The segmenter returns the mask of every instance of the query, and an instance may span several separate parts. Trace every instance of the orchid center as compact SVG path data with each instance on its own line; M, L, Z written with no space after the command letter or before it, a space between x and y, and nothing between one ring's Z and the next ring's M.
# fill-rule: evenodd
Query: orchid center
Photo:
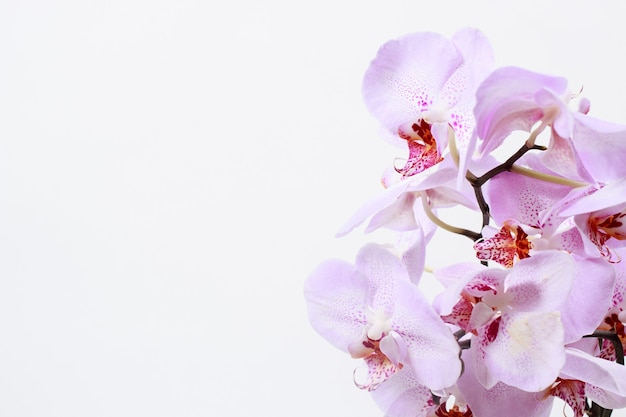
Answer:
M435 417L471 417L474 415L468 405L458 405L456 404L450 407L447 406L446 403L442 403L435 411Z
M424 120L431 124L436 123L443 123L449 121L451 115L449 109L441 107L443 108L432 108L423 112L422 115Z
M399 358L404 355L405 346L397 334L392 331L391 326L391 319L387 314L380 310L371 310L367 315L367 325L361 338L349 346L349 351L354 358L362 358L365 362L367 369L366 375L363 382L357 381L357 375L355 370L354 380L357 387L370 391L375 390L378 386L400 370L404 366L399 362Z
M615 255L605 243L611 238L618 240L626 240L626 207L618 212L607 215L591 215L588 222L589 228L589 238L598 248L603 257L607 258L611 262L619 262L619 256L613 256Z
M515 259L522 259L530 257L529 253L532 245L528 235L520 226L505 222L505 224L497 234L490 238L477 242L474 246L477 258L481 260L489 260L494 261L508 268L513 266Z
M401 125L398 129L398 135L407 142L409 150L409 156L404 166L400 168L395 168L396 171L401 174L403 179L413 176L435 165L443 160L439 151L436 140L432 134L431 129L432 125L424 119L420 119Z
M380 340L385 334L389 334L391 330L391 319L389 316L379 309L380 310L373 311L369 314L368 321L370 326L367 332L367 337L371 340Z

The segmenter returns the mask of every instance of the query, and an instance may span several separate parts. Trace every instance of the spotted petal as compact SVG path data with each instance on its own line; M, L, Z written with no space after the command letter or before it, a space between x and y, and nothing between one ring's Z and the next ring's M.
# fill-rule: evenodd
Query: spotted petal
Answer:
M490 341L485 329L479 336L481 340L477 347L477 358L480 360L475 362L477 377L485 388L490 389L500 382L531 392L537 392L549 387L559 374L565 361L565 351L563 343L564 332L558 312L538 313L515 313L503 315L495 339Z
M586 391L588 396L602 406L608 408L621 408L626 407L626 367L611 361L595 357L577 349L567 348L567 359L562 371L562 375L572 379L580 380L595 387Z
M474 365L474 346L472 348L463 352L463 358L465 365L465 370L457 385L475 416L486 417L500 417L510 415L512 409L523 410L526 417L549 417L553 402L553 397L545 396L535 392L527 392L503 383L499 382L488 390L476 379Z
M424 295L412 284L402 282L398 284L398 297L394 314L392 327L402 338L407 348L408 357L414 376L420 384L425 385L434 390L443 389L453 385L461 374L461 363L459 357L460 349L458 344L451 332L434 310Z
M369 283L367 277L352 265L346 262L338 260L329 260L318 266L305 281L304 292L307 303L309 319L312 326L319 334L336 347L346 352L351 344L362 336L364 327L367 322L366 315L366 303Z
M355 267L367 277L369 288L366 304L375 311L382 311L389 316L393 315L397 302L398 292L402 291L397 287L400 282L408 283L410 279L405 266L396 256L381 246L376 244L370 243L361 248L357 256Z
M372 392L372 397L379 407L385 412L387 416L400 416L423 417L429 416L436 407L433 399L432 394L429 388L419 383L413 375L409 367L406 367L389 379L376 390Z
M570 255L556 250L540 252L531 257L519 261L511 271L505 280L505 289L507 305L516 311L541 312L556 311L567 299L574 282L575 272L575 263Z
M436 33L418 32L387 42L380 48L376 57L371 63L364 77L363 84L363 95L366 106L382 125L395 134L399 126L414 119L431 106L438 98L439 93L448 79L463 64L463 56L452 41Z

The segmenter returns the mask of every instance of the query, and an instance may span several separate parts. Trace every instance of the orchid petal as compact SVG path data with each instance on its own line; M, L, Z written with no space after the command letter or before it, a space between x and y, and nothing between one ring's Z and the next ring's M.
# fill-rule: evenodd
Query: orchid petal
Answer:
M595 394L598 402L601 406L611 408L619 408L626 407L626 367L620 364L610 361L592 356L579 350L571 348L566 348L566 361L561 373L568 378L581 380L598 388L588 391L588 394ZM606 395L602 397L598 390L606 391Z
M607 409L620 409L626 407L626 398L625 396L608 391L591 384L585 384L585 393L589 400L594 402Z
M486 197L491 209L491 214L498 224L502 224L509 219L516 219L520 223L534 226L538 225L540 214L551 207L569 193L572 188L565 186L546 182L513 173L504 172L491 179L487 184Z
M454 305L449 314L441 315L442 320L446 323L454 325L467 332L471 331L475 328L471 326L470 321L472 317L474 310L474 305L470 301L465 298L460 298L456 304Z
M389 229L397 231L405 231L414 230L418 228L413 209L416 198L416 194L407 192L400 195L396 200L373 216L369 224L365 230L365 234L384 226Z
M610 264L601 259L577 259L576 266L575 278L567 299L560 308L565 334L564 340L566 344L574 342L583 336L592 333L602 321L611 305L615 280L615 270Z
M361 248L356 258L355 266L360 271L368 278L370 288L368 294L367 305L375 311L382 311L391 317L395 305L398 290L397 285L399 281L404 281L408 283L410 279L403 263L396 256L380 245L372 243L369 243Z
M434 298L433 306L439 315L446 315L450 314L460 298L466 284L475 275L485 270L485 267L477 263L465 263L455 264L435 270L434 274L437 279L446 289Z
M505 138L515 130L521 130L530 131L532 125L543 117L544 111L536 101L536 93L543 89L549 90L562 97L567 91L567 80L560 77L554 77L532 72L521 68L513 67L504 67L494 71L486 78L476 92L477 104L474 111L476 119L478 136L482 139L479 150L484 154L490 152L500 146Z
M442 91L442 98L450 98L447 102L449 107L457 107L473 109L475 101L475 90L482 81L490 72L494 65L494 53L490 43L484 34L479 30L470 28L466 28L459 31L452 37L452 41L458 48L463 55L464 63L447 82ZM458 76L459 80L455 80L454 76Z
M429 388L419 383L411 372L410 367L405 367L382 384L376 390L371 392L372 398L380 408L390 417L428 417L436 407Z
M317 332L335 347L347 352L348 346L362 335L364 326L367 322L365 311L365 304L367 296L368 286L368 279L353 266L346 262L338 260L329 260L319 265L310 275L304 283L304 292L307 304L310 323Z
M585 388L585 383L578 380L566 379L558 378L557 380L550 389L550 394L562 400L567 404L568 404L574 413L574 417L583 417L585 414L586 403Z
M499 417L510 415L512 409L523 410L526 417L549 417L554 397L541 395L541 393L529 392L499 382L489 389L484 388L476 379L474 365L474 347L463 352L463 359L466 367L463 374L457 383L457 385L472 411L474 416L487 417Z
M573 145L569 137L566 139L553 132L547 152L542 153L539 158L543 166L557 175L576 180L592 183L594 180L580 160L579 154L575 150Z
M586 214L622 204L626 199L626 177L608 184L594 192L592 187L581 189L579 193L568 199L571 200L577 198L559 213L563 216L570 216L580 214Z
M453 42L438 34L427 32L418 32L387 42L380 48L376 57L371 63L364 77L363 86L363 94L366 107L387 129L394 133L400 125L416 118L437 100L439 92L450 77L463 62L463 57Z
M382 338L379 346L381 351L394 365L399 366L400 363L406 355L407 351L406 345L400 336L396 333L392 331L390 334Z
M336 237L341 237L347 234L362 223L368 218L392 204L405 192L409 185L409 181L403 181L392 186L386 189L381 193L358 209L339 230L336 234Z
M475 29L463 29L456 33L452 39L463 55L464 63L448 80L441 93L442 100L448 103L447 107L452 109L449 123L455 133L460 162L459 171L461 179L467 169L468 159L474 152L476 144L476 135L473 134L475 126L473 111L476 101L475 91L479 85L491 71L494 65L494 55L492 47L483 33Z
M347 234L362 223L368 218L375 215L390 206L397 204L396 200L402 197L404 193L414 193L438 187L448 182L452 181L456 178L457 172L452 161L446 163L445 159L442 163L436 165L432 171L424 172L397 183L386 189L371 200L359 208L341 228L336 234L336 238ZM367 229L370 232L379 227L385 226L385 218L381 215L374 223L369 225ZM400 202L396 209L400 207L407 208L407 205ZM394 215L389 218L394 219L400 216L396 210ZM403 217L403 223L406 227L406 218Z
M529 258L519 260L505 280L505 290L509 307L517 311L547 312L557 310L567 299L574 282L575 270L575 264L571 256L559 251L542 251Z
M423 294L413 284L398 282L398 289L397 302L392 327L402 338L406 344L408 352L408 357L415 377L419 383L427 386L433 390L447 388L455 383L461 373L461 363L459 357L460 349L456 340L448 328L434 310Z
M469 330L473 330L483 326L492 320L496 314L490 306L483 302L477 302L472 310L468 325Z
M626 151L626 126L607 122L579 113L574 113L575 120L574 133L572 140L574 146L584 166L598 182L610 182L626 177L626 164L624 164L624 155Z
M374 391L382 384L399 371L400 367L396 365L388 358L384 354L376 352L369 355L363 358L367 366L367 372L365 381L361 382L357 381L356 370L355 371L354 380L356 387L369 391Z
M614 290L613 297L613 307L617 307L623 312L626 308L626 261L612 265L616 273ZM622 256L622 260L626 255L622 250L618 250L618 255Z
M402 261L407 271L412 282L417 285L421 278L425 266L426 250L425 252L426 238L421 227L412 233L405 233L401 235L401 239L410 239L411 241L408 247L402 255Z
M481 340L480 348L484 351L484 365L487 373L479 379L486 388L492 388L498 381L531 392L537 392L549 387L559 374L565 361L565 349L563 343L564 334L559 312L539 313L532 313L512 313L503 315L495 340L487 344Z

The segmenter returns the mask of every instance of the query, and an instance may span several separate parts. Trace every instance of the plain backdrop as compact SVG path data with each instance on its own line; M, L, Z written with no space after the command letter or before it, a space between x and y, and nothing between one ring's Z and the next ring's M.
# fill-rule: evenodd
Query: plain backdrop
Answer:
M382 417L367 393L355 389L351 372L359 364L327 343L309 327L301 287L308 273L326 257L350 259L369 238L361 229L342 239L334 239L335 231L361 204L381 191L379 176L398 153L378 137L377 124L361 102L361 77L381 43L408 32L430 30L449 36L467 25L481 29L492 41L498 66L514 65L565 77L592 102L591 115L626 124L625 11L621 1L319 1L65 0L1 0L0 5L0 416L154 416ZM471 255L468 241L440 232L428 253L428 264L435 268ZM480 219L457 216L458 223L477 224ZM559 404L553 415L563 415Z

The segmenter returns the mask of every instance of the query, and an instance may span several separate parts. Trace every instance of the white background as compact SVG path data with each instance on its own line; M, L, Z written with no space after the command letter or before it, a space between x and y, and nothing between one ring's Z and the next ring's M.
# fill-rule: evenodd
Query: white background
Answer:
M361 229L338 241L333 234L358 206L380 191L379 175L397 153L377 137L377 126L360 101L361 77L382 42L412 31L431 30L449 36L464 26L478 27L492 40L498 65L516 65L569 78L575 91L582 85L596 116L626 123L625 9L619 1L358 1L200 1L182 0L44 1L0 1L0 416L330 416L382 416L367 394L353 387L352 372L357 363L325 342L308 326L301 283L316 264L328 257L352 258L366 238ZM457 260L455 246L468 243L445 234L429 252L429 266L439 266Z

